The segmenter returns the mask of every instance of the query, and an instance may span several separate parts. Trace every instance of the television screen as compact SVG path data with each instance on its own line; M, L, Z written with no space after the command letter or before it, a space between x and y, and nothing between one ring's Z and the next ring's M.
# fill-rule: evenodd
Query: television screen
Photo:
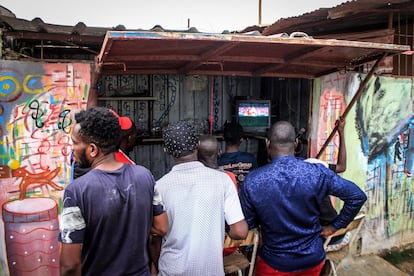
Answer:
M271 110L271 102L267 100L252 100L248 101L239 101L237 104L237 120L243 127L244 131L249 132L266 132L270 126Z

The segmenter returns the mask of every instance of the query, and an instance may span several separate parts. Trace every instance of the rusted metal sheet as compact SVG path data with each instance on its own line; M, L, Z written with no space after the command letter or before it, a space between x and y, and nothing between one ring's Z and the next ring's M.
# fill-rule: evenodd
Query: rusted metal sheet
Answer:
M400 45L330 39L314 39L303 34L286 37L272 37L226 34L186 33L177 33L171 32L161 33L142 31L112 31L107 33L98 60L97 66L101 68L101 74L173 74L247 76L304 78L311 79L346 68L351 68L378 58L384 53L391 55L406 51L410 47Z
M298 16L280 19L265 28L261 33L266 36L285 32L288 33L299 31L305 32L312 36L328 34L335 32L346 35L346 33L358 31L366 31L369 29L382 28L387 27L389 19L390 13L405 15L414 13L414 2L409 0L359 0L355 1L349 1L332 8L323 8Z
M0 16L0 21L4 25L9 27L10 31L21 32L38 32L50 34L59 34L63 35L80 34L86 36L97 36L103 38L108 30L110 30L113 28L97 27L87 27L84 23L80 22L74 26L70 26L51 24L45 23L41 18L36 18L31 21L14 17L8 16Z

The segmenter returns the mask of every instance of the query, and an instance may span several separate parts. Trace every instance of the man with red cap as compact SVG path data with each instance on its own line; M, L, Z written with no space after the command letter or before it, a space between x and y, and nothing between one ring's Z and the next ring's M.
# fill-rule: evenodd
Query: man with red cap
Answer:
M132 151L135 145L137 136L137 131L135 126L132 120L128 117L124 116L119 116L114 110L110 110L118 119L121 129L121 142L118 151L114 154L117 161L130 164L135 164L135 162L129 158L128 154Z

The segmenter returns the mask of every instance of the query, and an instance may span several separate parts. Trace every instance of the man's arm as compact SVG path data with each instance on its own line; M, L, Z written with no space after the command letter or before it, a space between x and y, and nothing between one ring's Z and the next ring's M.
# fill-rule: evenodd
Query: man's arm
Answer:
M227 186L227 189L225 197L225 203L224 210L226 223L228 224L228 235L233 239L237 240L246 238L248 234L248 226L246 221L245 221L243 212L241 206L240 200L238 195L234 184L230 177L226 176L226 183L222 184Z
M335 171L338 173L343 173L346 169L346 158L347 160L346 152L346 148L344 134L345 121L341 116L336 122L338 128L337 128L339 136L339 142L338 157Z
M158 190L157 186L154 186L153 205L153 221L152 226L150 232L152 234L163 236L166 235L169 229L168 219L166 211L165 211L163 203L161 194Z
M229 225L229 229L230 227L228 234L232 239L239 240L244 239L247 237L248 231L248 226L245 220L244 219L240 221L233 224Z
M160 256L162 241L162 236L166 235L169 229L167 213L165 211L159 215L154 216L153 221L152 227L151 227L149 240L148 245L150 258L151 262L155 267L158 272L158 261Z
M166 235L169 229L167 213L165 212L162 213L162 214L155 216L154 215L152 227L151 228L150 233L153 234L157 235L162 236Z
M336 229L331 225L327 225L329 226L323 226L322 229L321 236L326 239L327 238L331 235L335 233L338 230Z
M99 105L98 104L98 92L97 87L99 79L101 75L102 64L99 61L97 57L95 59L95 63L93 67L93 69L91 73L91 79L90 83L91 87L90 86L87 103L87 108L95 106Z
M72 190L72 189L80 179L75 179L73 183L72 183L65 189L63 199L63 205L60 222L60 230L61 232L58 238L61 245L60 252L60 275L64 276L69 275L81 275L81 266L82 268L81 254L85 231L86 231L86 223L81 209L77 203L77 195Z
M69 244L67 243L61 243L60 262L60 275L65 276L80 276L81 274L81 252L82 244L78 243Z
M332 225L335 229L339 229L347 226L354 218L358 213L367 199L367 197L363 191L354 183L341 177L334 172L328 170L332 178L332 182L330 186L330 191L327 193L338 197L345 202L337 218L333 221Z

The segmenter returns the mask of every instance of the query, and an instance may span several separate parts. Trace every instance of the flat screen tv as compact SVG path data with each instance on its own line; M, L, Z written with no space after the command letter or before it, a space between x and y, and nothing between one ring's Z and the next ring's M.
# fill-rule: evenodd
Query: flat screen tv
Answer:
M266 133L270 126L271 120L271 100L241 100L237 101L236 112L236 119L243 127L244 132L259 133Z

